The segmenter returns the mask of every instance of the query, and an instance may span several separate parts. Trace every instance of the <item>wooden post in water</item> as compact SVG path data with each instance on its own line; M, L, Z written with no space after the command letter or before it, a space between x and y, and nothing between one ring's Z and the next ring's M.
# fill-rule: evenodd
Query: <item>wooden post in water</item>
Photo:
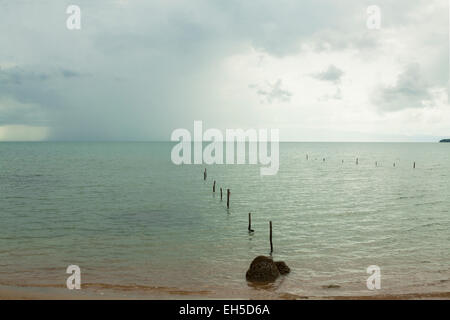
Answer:
M414 170L416 167L416 162L414 162L413 167Z
M207 172L205 167L204 172L204 180L206 180L207 176Z
M230 193L230 189L227 189L227 208L229 208Z
M271 249L270 253L274 252L273 251L272 235L272 221L269 222L270 231L269 235L270 241L270 249Z
M220 189L220 198L222 202L222 186Z
M360 164L359 163L359 158L356 158L356 165Z
M306 160L310 159L309 158L308 153L306 156Z
M248 230L250 232L254 232L253 228L252 230L251 227L251 214L249 211L248 217L249 221Z
M214 179L213 186L213 193L215 193L215 190L216 182Z

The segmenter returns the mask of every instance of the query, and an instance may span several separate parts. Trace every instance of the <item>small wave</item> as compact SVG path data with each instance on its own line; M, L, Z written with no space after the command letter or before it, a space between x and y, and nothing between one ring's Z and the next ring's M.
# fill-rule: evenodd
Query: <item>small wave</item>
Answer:
M429 202L420 203L416 203L415 206L431 206L442 203L445 201L439 200L435 201Z

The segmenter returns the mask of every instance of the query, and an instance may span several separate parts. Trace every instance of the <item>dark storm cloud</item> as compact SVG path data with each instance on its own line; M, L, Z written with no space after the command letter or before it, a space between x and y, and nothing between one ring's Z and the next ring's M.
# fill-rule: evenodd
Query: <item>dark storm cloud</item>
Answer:
M4 87L10 85L21 85L27 82L32 81L44 81L49 79L50 75L46 73L42 72L31 71L31 72L19 67L10 68L6 69L2 69L0 65L0 84Z
M68 31L65 26L67 1L46 1L38 4L31 1L1 2L0 21L0 65L10 64L0 70L0 117L7 122L30 124L37 113L52 128L52 139L167 139L172 129L198 119L217 121L216 105L222 103L216 95L221 77L216 67L226 58L244 52L250 47L279 58L300 53L303 44L309 44L319 52L349 48L368 51L376 49L380 40L377 34L368 32L365 25L367 3L356 0L341 2L329 0L306 0L216 1L212 0L184 1L125 1L120 5L115 1L95 1L79 0L82 13L82 30ZM408 25L411 13L423 0L406 0L392 1L380 0L379 4L383 9L383 24L387 27ZM283 88L281 80L257 87L255 92L267 102L289 102L294 93ZM378 96L384 106L390 96L399 96L408 86L401 78L397 87L380 89ZM338 83L342 76L337 68L325 70L319 79ZM244 107L233 116L220 118L232 123L250 118ZM423 95L419 87L409 86L418 89L417 97ZM393 105L386 109L400 108Z
M66 69L61 69L61 74L66 78L71 78L80 77L83 75L80 73L72 70Z
M64 99L60 96L61 94L56 87L62 85L61 80L65 78L58 71L44 72L39 70L35 70L29 66L22 67L16 67L0 70L0 97L7 97L12 98L21 103L26 104L34 104L43 108L51 108L57 106Z
M421 73L420 65L416 64L409 64L406 68L398 77L395 85L386 87L380 87L376 89L372 98L375 104L381 111L388 112L412 108L422 108L427 106L426 102L432 101L432 97L429 92L429 84L423 79L423 75Z

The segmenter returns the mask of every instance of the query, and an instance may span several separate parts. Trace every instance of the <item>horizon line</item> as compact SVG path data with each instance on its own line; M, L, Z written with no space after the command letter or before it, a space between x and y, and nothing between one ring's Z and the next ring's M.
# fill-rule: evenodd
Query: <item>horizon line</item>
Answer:
M98 139L100 140L0 140L0 143L45 143L66 142L68 143L72 142L76 143L83 142L93 142L91 143L108 142L115 143L119 142L123 143L127 142L134 143L179 143L183 141L159 140L104 140ZM432 141L353 141L349 140L335 141L317 140L319 141L299 140L280 140L279 143L440 143L440 140ZM234 142L241 143L245 141L227 140L217 141L218 142ZM204 141L193 140L189 143L200 142L209 143L213 142L212 140ZM257 143L261 141L249 141L245 140L246 143L250 142ZM271 142L269 139L265 142Z

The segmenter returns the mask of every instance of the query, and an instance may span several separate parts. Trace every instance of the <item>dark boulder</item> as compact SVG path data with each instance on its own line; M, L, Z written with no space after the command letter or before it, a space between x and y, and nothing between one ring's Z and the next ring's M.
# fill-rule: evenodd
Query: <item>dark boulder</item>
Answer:
M276 261L275 264L277 268L278 269L280 274L283 275L288 274L290 272L290 268L288 267L284 261Z
M272 258L264 256L257 256L252 262L246 274L246 280L253 282L272 282L276 280L280 274L278 269Z
M271 257L263 256L257 256L252 262L246 274L246 280L253 282L272 282L276 280L280 274L283 275L290 273L290 269L284 261L280 261L274 262Z

